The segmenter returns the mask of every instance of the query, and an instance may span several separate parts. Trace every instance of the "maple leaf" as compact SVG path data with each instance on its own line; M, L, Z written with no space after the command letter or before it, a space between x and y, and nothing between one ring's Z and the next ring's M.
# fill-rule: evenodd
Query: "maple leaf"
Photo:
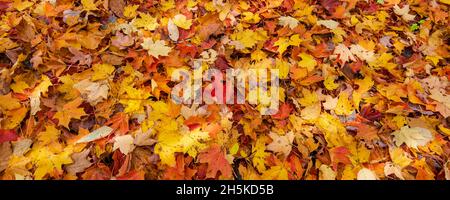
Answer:
M134 145L134 138L130 135L124 135L120 136L117 136L113 138L114 142L113 151L117 149L119 149L123 154L127 154L134 150L135 146Z
M266 170L265 161L266 157L269 156L269 153L265 152L266 146L266 137L259 137L256 141L255 145L252 147L252 151L253 155L252 162L254 166L259 172L263 172Z
M173 16L173 23L179 27L185 29L190 29L190 27L192 24L192 20L187 20L186 16L181 14L180 14Z
M300 21L292 17L288 16L281 16L280 18L279 16L279 20L278 24L284 26L284 27L288 26L289 28L293 29L298 26L299 22Z
M292 143L295 137L293 132L291 131L282 136L280 136L277 134L273 132L270 132L269 136L271 137L273 141L269 144L267 146L267 150L272 151L277 153L281 153L286 157L288 156L292 148Z
M402 17L402 19L406 21L410 21L414 20L415 16L416 15L413 15L409 14L410 9L409 6L410 5L406 5L402 8L401 9L398 5L394 5L393 10L394 8L394 13Z
M164 175L164 179L173 180L188 180L192 178L192 177L196 172L196 170L190 168L185 166L186 164L185 159L183 156L179 155L176 159L177 160L176 163L177 163L175 167L168 168L165 172Z
M87 79L85 79L73 85L73 88L77 89L80 93L83 100L87 101L90 105L94 106L100 102L108 98L109 87L106 81L98 82L92 82Z
M77 153L73 153L71 156L73 163L66 166L65 168L69 174L76 175L77 173L85 171L88 167L90 167L93 163L88 160L88 158L87 158L90 152L90 150L88 149L86 149L82 151Z
M336 114L341 115L350 115L352 112L353 114L353 105L351 101L349 101L349 94L346 92L341 92L339 96L337 104L335 110Z
M143 133L142 132L141 130L140 130L136 133L135 138L133 143L138 146L150 146L156 143L157 141L157 140L150 138L152 137L152 133L151 130L149 130Z
M151 38L144 38L144 40L142 44L141 43L142 48L148 51L148 54L156 58L157 58L160 56L168 56L168 54L171 50L171 47L169 47L165 46L165 41L161 40L158 40L154 42Z
M22 121L25 117L28 111L28 109L24 107L19 108L14 110L4 112L4 114L6 117L6 119L2 120L1 123L1 127L4 129L13 129L17 127Z
M336 173L330 166L322 164L319 168L320 172L319 176L319 180L335 180L336 178Z
M134 18L137 14L136 12L139 7L139 5L134 5L130 4L126 6L125 7L123 12L123 16L129 19Z
M59 85L57 89L59 92L64 93L65 93L64 98L64 99L69 100L74 99L79 96L79 92L73 89L75 82L70 75L66 75L59 78L59 80L64 84Z
M31 115L33 115L40 110L41 110L40 105L40 99L41 95L46 93L48 90L48 89L52 84L50 80L47 76L44 75L40 78L42 78L42 82L37 86L34 89L31 95L30 96Z
M55 114L54 117L59 120L59 125L63 125L64 127L69 128L68 126L72 118L73 119L80 119L81 117L86 115L83 108L78 108L78 106L82 103L82 99L80 98L78 98L64 105L62 109Z
M180 152L187 153L194 157L197 155L198 151L203 149L207 147L203 142L209 139L209 135L208 132L204 132L197 129L195 131L180 134L172 131L176 130L166 130L158 135L157 142L155 146L155 151L160 157L162 163L171 166L175 166L175 152Z
M213 145L212 145L202 153L198 155L198 159L200 163L207 163L208 167L206 176L209 178L215 178L218 172L221 172L222 177L225 178L231 178L232 174L232 169L225 156L225 153L222 151L220 146L216 144L215 144Z
M156 18L144 13L139 13L140 18L137 18L133 19L131 23L136 27L139 28L144 28L145 30L154 31L159 25Z
M393 132L395 144L398 146L402 145L404 143L409 147L413 148L417 148L419 146L423 146L425 145L433 139L433 136L429 130L424 128L419 127L415 127L411 128L407 126L403 126L400 130Z
M274 46L278 46L278 50L277 50L281 56L285 51L286 51L289 46L298 46L301 42L302 40L300 39L298 34L294 34L296 35L293 35L289 38L283 37L278 39L274 44Z
M267 32L263 30L257 29L259 30L254 31L247 29L243 30L245 31L241 31L231 35L231 39L236 40L238 43L237 49L241 50L239 49L251 48L255 45L260 41L264 41L267 37ZM239 46L242 45L242 47Z
M97 64L93 65L92 69L94 70L94 74L91 79L93 81L95 81L105 79L111 75L111 74L115 69L113 65L102 63L104 64Z
M311 55L304 53L302 53L298 55L300 56L302 60L299 63L298 61L298 66L307 68L309 72L310 71L313 71L314 68L317 64L316 60Z
M36 169L34 173L34 177L36 180L40 180L44 178L48 174L54 175L55 169L57 173L62 173L62 165L72 163L72 160L70 156L72 154L73 148L72 146L69 146L59 153L53 151L47 147L33 147L28 156L30 157L33 164L36 165Z
M404 167L408 166L412 161L404 151L400 148L393 148L395 149L390 149L389 154L390 152L390 156L394 164L395 164L403 168Z
M386 177L391 175L394 174L394 175L402 180L406 179L402 175L400 167L390 162L386 162L388 163L385 163L384 169L384 173Z
M356 61L356 60L351 51L343 44L338 44L340 45L336 46L333 53L334 55L338 55L339 60L340 60L342 65L343 65L349 61Z
M132 180L151 179L262 179L377 180L394 179L409 180L450 179L450 163L446 163L450 130L448 122L450 111L447 32L444 27L448 27L448 0L403 2L399 0L360 1L354 0L330 0L308 1L285 0L259 1L135 1L113 0L104 1L84 0L73 3L54 1L9 0L0 2L1 27L0 42L0 174L1 180L58 179ZM172 101L171 91L176 83L170 79L176 69L200 69L204 71L215 67L227 74L231 70L266 69L279 71L279 105L277 114L265 116L258 112L270 101L269 97L258 97L258 89L252 86L243 92L245 96L260 103L228 105L211 104L177 105ZM210 82L202 82L199 86L201 92ZM247 82L239 77L237 82Z
M38 141L42 142L41 143L41 145L46 145L55 142L57 143L60 135L60 131L53 126L46 126L46 130L44 132L40 132L38 136Z

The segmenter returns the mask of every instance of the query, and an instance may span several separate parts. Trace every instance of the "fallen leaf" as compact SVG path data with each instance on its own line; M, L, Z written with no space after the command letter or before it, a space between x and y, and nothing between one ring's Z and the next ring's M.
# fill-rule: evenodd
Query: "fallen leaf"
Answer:
M142 48L148 51L148 54L156 58L157 58L160 56L168 56L168 55L171 50L171 48L166 46L164 41L162 40L158 40L154 42L151 38L144 38L144 40L142 44L141 43Z
M90 167L93 163L89 161L88 156L90 152L90 150L88 149L86 149L82 151L77 153L73 153L71 156L73 163L66 166L65 168L69 174L75 175L78 173L83 172L89 167Z
M206 176L209 178L214 178L216 177L218 172L221 172L222 177L227 178L231 178L232 174L232 171L231 166L228 162L225 157L225 154L218 145L213 145L202 153L198 155L198 161L201 163L206 163L208 164L208 168Z
M119 149L123 154L127 154L134 150L135 146L134 145L134 138L130 135L124 135L122 136L118 136L114 137L114 143L113 150Z
M375 173L371 170L366 168L362 168L361 171L360 169L357 175L357 180L377 180L377 177Z
M420 146L424 146L425 145L433 139L433 136L431 132L427 129L419 127L415 127L411 128L407 126L404 126L399 130L392 133L394 137L395 144L398 146L402 145L404 143L409 147L418 149L417 148Z
M291 151L292 147L292 143L294 139L294 133L291 131L282 136L280 136L276 133L272 132L270 132L269 136L271 137L273 141L269 144L267 146L267 150L272 151L276 153L280 153L287 157Z
M54 116L59 121L59 125L61 125L67 128L69 128L69 124L72 118L73 119L80 119L81 117L86 115L83 108L78 108L78 107L82 102L81 98L78 98L64 105L62 109L57 112Z
M93 131L87 135L81 138L77 141L74 143L84 143L94 141L105 137L109 135L113 132L113 129L107 126L103 126Z

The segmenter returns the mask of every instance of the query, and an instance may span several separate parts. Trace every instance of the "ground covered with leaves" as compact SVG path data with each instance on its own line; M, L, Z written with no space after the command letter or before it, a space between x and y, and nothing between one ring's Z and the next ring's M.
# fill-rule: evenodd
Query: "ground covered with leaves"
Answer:
M224 0L207 1L183 0L98 0L0 0L0 178L5 180L16 179L288 179L339 179L450 179L450 161L449 34L449 0L254 0L250 1ZM261 115L258 105L243 104L225 105L178 105L171 101L171 91L176 82L171 81L171 72L178 68L192 69L194 61L201 61L204 68L233 69L267 68L280 70L280 108L276 115Z

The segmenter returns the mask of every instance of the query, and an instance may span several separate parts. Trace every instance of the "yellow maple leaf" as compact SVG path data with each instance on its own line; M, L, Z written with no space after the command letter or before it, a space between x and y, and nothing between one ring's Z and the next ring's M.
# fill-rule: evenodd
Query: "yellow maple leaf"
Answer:
M133 26L137 27L138 28L143 28L146 30L152 31L156 29L159 25L156 18L144 13L139 13L140 18L137 18L132 21Z
M315 66L317 65L317 63L314 57L308 54L304 53L300 53L299 56L300 56L302 60L299 63L298 61L298 66L307 68L309 72L313 71Z
M82 115L83 116L86 115L83 108L78 108L78 106L82 103L82 99L80 98L78 98L64 105L62 109L57 112L56 113L54 116L59 121L59 125L63 125L64 127L69 128L68 126L70 122L71 119L80 119Z
M160 5L161 5L160 9L165 12L166 11L170 10L171 9L175 8L175 1L173 0L163 0L165 1L161 1Z
M317 120L316 124L319 129L324 132L324 135L329 147L342 146L346 146L353 143L353 139L354 140L352 136L347 134L346 128L343 126L339 119L327 113L322 113L320 117Z
M31 161L36 167L34 174L34 179L39 180L43 179L47 174L54 175L55 171L58 174L62 174L62 165L72 163L72 160L70 156L73 152L73 146L67 146L63 151L59 152L54 152L47 147L36 147L32 149L27 157L31 159Z
M235 33L231 35L231 39L238 41L244 48L251 48L255 45L260 41L264 41L267 37L267 32L261 29L259 29L255 31L247 29L246 30Z
M290 63L285 61L281 59L276 59L276 67L279 71L279 77L280 79L284 79L288 78L289 71L290 67Z
M339 86L340 85L335 83L336 76L327 76L324 81L324 85L327 90L334 90L338 88Z
M390 149L389 152L392 162L398 165L402 168L407 166L413 161L407 155L401 148L392 148L394 149Z
M175 15L173 19L174 24L179 27L187 30L191 28L190 27L192 24L192 19L190 19L188 20L185 15L179 14L177 15Z
M313 105L317 102L319 101L316 93L305 88L304 89L303 87L302 92L303 97L299 99L298 103L299 102L302 106L308 106Z
M138 112L143 111L143 107L145 103L147 98L151 96L150 92L141 89L137 89L129 86L126 86L125 90L126 92L126 96L121 97L120 102L122 104L126 105L124 112L129 113Z
M129 19L134 18L137 14L137 12L136 12L139 7L139 5L127 5L124 9L123 13L124 17L125 17Z
M38 135L38 141L40 141L40 145L45 145L49 144L53 142L58 142L58 139L60 135L60 131L59 130L55 128L56 127L52 125L48 125L47 124L46 129L44 132L40 132Z
M175 153L178 152L188 153L190 156L195 157L199 151L207 147L203 142L209 139L209 133L201 131L197 130L181 133L177 131L163 130L158 134L158 141L155 147L155 153L159 155L161 160L161 164L166 164L170 166L175 166ZM176 126L176 122L174 125Z
M353 165L346 165L343 172L342 171L342 175L341 180L352 180L356 179L357 176L355 170L352 166Z
M278 46L278 51L280 56L281 55L286 51L289 46L298 46L303 41L299 38L301 37L297 34L293 35L290 38L284 37L279 38L274 44L274 46ZM305 55L307 55L306 53Z
M281 37L283 38L279 38L274 44L274 46L278 46L278 50L277 50L281 56L284 52L285 52L290 44L289 43L289 39L285 37Z
M303 109L301 111L301 117L306 120L313 121L317 119L320 115L322 106L321 105L320 103L315 103L315 104L307 106Z
M254 14L253 12L244 12L242 13L243 17L242 20L245 22L249 23L254 24L258 23L261 19L258 13Z
M65 75L63 76L62 76L58 79L64 84L59 85L57 89L59 92L64 93L65 93L64 98L64 99L69 100L76 98L80 94L76 89L75 91L73 87L75 83L75 82L73 78L69 75Z
M142 44L141 45L143 48L144 49L148 51L148 54L156 58L157 58L160 56L168 56L169 52L171 51L171 47L166 46L164 40L158 40L154 41L150 38L144 38L144 40Z
M93 68L94 72L94 73L91 79L93 81L100 80L108 78L115 69L113 65L104 63L102 64L94 64L92 68Z
M349 94L346 92L341 92L339 96L337 104L335 109L335 113L338 115L350 115L354 110L352 102L349 99Z
M374 83L371 78L370 76L365 76L364 79L357 79L353 82L358 85L358 89L353 92L352 97L353 103L356 108L358 108L363 94L370 90Z
M266 157L270 155L268 152L265 152L266 146L266 142L268 138L264 136L260 136L256 141L255 144L252 148L252 152L253 156L252 161L253 165L259 172L263 172L266 170L265 161Z

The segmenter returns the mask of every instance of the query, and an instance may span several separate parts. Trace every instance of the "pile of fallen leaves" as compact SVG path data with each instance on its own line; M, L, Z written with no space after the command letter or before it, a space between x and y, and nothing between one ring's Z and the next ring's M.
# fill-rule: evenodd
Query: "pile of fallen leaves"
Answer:
M44 0L0 0L0 179L310 179L450 179L450 111L449 0L255 0L249 1L227 0L130 0ZM204 68L235 69L267 68L280 70L280 108L276 115L261 115L257 105L244 104L228 105L176 105L171 99L171 91L176 82L171 81L171 72L181 68L192 70L194 61L201 61Z

